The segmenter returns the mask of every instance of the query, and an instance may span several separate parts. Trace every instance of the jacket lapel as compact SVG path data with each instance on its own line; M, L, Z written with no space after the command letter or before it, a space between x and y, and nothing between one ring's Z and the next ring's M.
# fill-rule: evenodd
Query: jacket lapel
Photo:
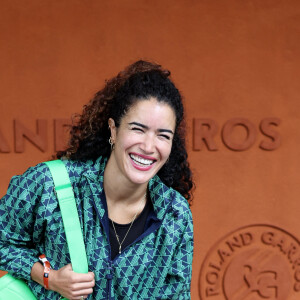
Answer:
M170 205L171 205L172 199L172 194L174 191L166 186L167 185L163 184L159 177L156 174L149 182L149 188L151 200L153 204L154 212L156 216L161 221L168 210Z
M83 174L83 176L87 182L87 187L84 194L84 198L89 198L85 199L92 203L102 223L104 218L107 213L106 205L106 201L103 186L103 180L104 170L106 162L106 159L98 158L95 163L86 170Z

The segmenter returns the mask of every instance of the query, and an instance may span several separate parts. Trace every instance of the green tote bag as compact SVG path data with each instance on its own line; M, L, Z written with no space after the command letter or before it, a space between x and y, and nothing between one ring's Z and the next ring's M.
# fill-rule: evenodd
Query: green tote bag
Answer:
M17 279L10 275L11 274L7 274L0 278L0 300L37 300L36 298L30 289L27 285L23 280Z

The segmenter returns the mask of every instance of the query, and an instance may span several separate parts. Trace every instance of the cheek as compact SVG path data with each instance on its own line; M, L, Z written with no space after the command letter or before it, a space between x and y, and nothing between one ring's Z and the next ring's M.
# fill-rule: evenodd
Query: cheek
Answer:
M121 150L125 151L129 149L134 146L134 145L138 143L138 139L135 135L129 134L127 134L123 136L118 136L118 145L120 149Z
M162 157L162 158L167 159L169 156L171 152L172 144L172 143L168 144L161 145L160 150Z

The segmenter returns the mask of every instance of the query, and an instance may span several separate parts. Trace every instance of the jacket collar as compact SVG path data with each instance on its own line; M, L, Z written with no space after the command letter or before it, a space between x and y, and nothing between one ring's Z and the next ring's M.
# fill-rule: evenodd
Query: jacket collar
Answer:
M94 199L95 205L102 219L107 209L106 204L98 200L104 198L103 195L104 191L103 186L103 178L105 166L106 166L107 158L100 157L95 161L88 161L85 163L83 175L88 179L91 191L91 195ZM170 206L173 198L175 197L175 191L171 188L167 187L160 179L156 174L149 182L148 187L155 214L158 219L162 220Z

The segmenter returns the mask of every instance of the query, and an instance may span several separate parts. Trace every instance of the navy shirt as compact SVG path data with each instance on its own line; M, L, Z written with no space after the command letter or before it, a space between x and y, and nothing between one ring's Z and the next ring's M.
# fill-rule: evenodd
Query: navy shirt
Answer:
M116 233L115 232L111 221L109 218L109 236L111 248L111 261L119 254L119 244L116 237L116 234L117 233L119 237L119 240L121 244L121 251L123 251L127 246L131 244L145 231L145 227L148 216L153 211L153 207L151 201L147 200L146 204L143 210L140 214L134 221L130 230L129 230L131 223L127 224L119 224L114 221L115 230L116 228ZM127 232L128 233L123 243L122 242Z

